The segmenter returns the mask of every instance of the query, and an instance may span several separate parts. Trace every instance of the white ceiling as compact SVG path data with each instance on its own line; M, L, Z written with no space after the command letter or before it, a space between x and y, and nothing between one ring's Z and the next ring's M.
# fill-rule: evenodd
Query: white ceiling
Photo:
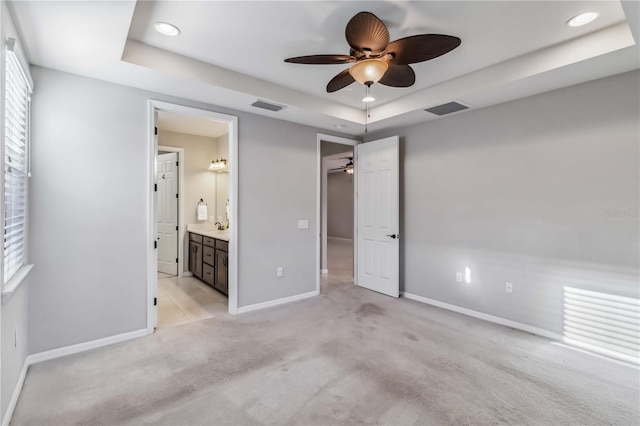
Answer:
M157 123L159 129L172 132L206 137L213 138L217 138L228 133L228 124L226 123L207 119L188 116L173 113L164 111L158 111L158 119Z
M630 30L638 31L639 18L627 21L619 1L575 1L495 2L473 1L289 2L233 2L129 1L107 2L80 1L70 2L47 1L13 2L11 6L32 63L99 79L310 125L351 135L362 135L365 120L362 101L363 86L357 84L331 95L325 92L326 83L346 66L337 65L321 66L289 64L282 62L286 57L325 53L347 54L348 47L344 38L344 26L355 13L364 10L372 11L385 22L393 39L421 33L442 33L461 37L462 46L446 55L414 66L418 78L414 87L402 89L373 85L375 100L369 120L370 131L437 118L422 109L456 99L477 108L640 68L640 57ZM601 13L596 21L581 28L570 28L564 24L570 17L587 10ZM155 33L151 25L158 21L170 22L180 27L182 34L174 39ZM283 111L276 113L256 109L250 106L258 98L288 106Z

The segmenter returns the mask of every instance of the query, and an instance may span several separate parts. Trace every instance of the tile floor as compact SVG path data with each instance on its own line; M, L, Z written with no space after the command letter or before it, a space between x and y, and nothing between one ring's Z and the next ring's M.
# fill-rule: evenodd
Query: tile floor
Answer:
M165 328L214 317L228 312L227 297L207 285L194 277L178 277L160 273L158 273L158 329Z

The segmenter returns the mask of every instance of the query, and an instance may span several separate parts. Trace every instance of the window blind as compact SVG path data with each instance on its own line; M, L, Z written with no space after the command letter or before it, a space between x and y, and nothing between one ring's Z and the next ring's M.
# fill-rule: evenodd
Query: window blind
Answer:
M31 89L26 76L15 53L8 48L6 65L5 104L4 180L4 284L25 264L26 252L27 184L29 170L28 159L30 104Z

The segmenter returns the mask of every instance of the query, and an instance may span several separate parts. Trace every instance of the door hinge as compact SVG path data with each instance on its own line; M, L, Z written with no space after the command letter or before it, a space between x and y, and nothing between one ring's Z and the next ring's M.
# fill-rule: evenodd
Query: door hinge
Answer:
M179 229L179 227L177 224L176 226L176 231L180 230Z
M156 127L154 127L154 134L157 135L158 133L158 128Z
M157 241L154 241L154 249L157 249Z
M177 257L176 259L176 263L179 263L179 259Z
M177 166L179 166L179 162L177 160L176 165Z
M179 198L179 194L176 194L176 198Z
M154 184L154 192L157 192L157 184L158 183Z
M157 298L154 297L154 306L157 306Z

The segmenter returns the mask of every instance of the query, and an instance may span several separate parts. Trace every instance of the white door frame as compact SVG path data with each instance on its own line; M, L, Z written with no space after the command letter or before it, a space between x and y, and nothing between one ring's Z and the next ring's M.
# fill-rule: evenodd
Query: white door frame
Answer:
M178 223L179 227L178 234L178 270L177 276L180 277L184 276L184 261L183 257L184 251L184 241L186 230L186 223L184 223L184 183L184 148L164 146L158 145L156 153L159 151L173 152L177 153L179 166L178 167Z
M153 298L157 296L157 251L152 244L156 236L156 228L154 206L154 195L155 171L157 156L157 144L154 132L156 126L155 111L160 110L190 116L225 122L229 125L229 162L230 166L229 193L230 222L229 233L229 255L228 310L229 314L236 314L238 309L238 176L238 117L211 111L150 99L148 105L148 144L147 183L149 189L147 195L147 212L146 216L148 221L147 236L149 244L147 254L147 330L151 334L154 329L154 311Z
M322 159L321 146L323 141L346 145L354 147L353 152L355 165L357 162L355 146L362 142L358 140L319 133L317 135L317 175L316 234L316 264L317 268L316 281L316 291L319 295L320 289L320 276L323 272L322 267L322 257L326 258L326 251L327 243L326 238L327 216L326 196L327 178L322 166ZM354 280L357 275L357 250L355 240L357 233L357 198L354 191ZM357 178L354 172L354 188L357 188Z

